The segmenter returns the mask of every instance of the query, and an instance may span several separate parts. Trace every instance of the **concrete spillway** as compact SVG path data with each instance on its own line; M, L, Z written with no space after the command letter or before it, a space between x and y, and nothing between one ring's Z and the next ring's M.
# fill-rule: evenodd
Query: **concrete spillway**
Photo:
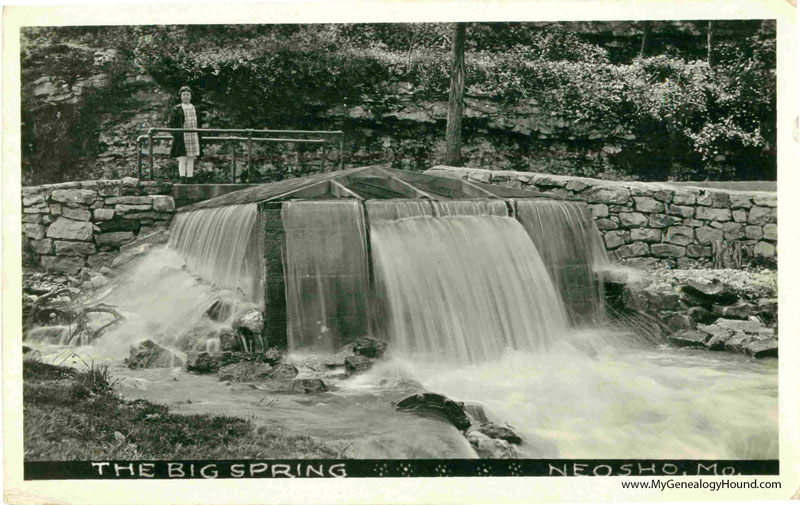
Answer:
M594 274L596 264L607 261L584 203L550 200L533 193L372 167L368 167L253 187L189 207L176 217L171 244L187 258L188 268L222 286L236 290L264 307L266 338L269 344L294 350L332 352L359 336L378 335L393 342L393 347L401 352L434 354L463 362L478 362L496 357L506 349L534 350L547 345L569 322L580 323L579 313L599 316L603 312L602 299Z

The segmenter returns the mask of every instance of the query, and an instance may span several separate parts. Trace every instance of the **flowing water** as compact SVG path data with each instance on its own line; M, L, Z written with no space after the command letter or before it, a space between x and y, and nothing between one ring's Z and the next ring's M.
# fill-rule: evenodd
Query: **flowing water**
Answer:
M605 318L604 295L601 282L596 273L608 265L608 258L600 236L589 211L585 204L572 202L543 200L518 200L514 202L516 216L532 239L562 297L572 322L578 324L589 324L602 322Z
M323 201L319 202L288 202L283 205L282 216L286 237L286 251L284 265L286 288L289 350L306 349L318 352L334 352L341 346L366 333L369 326L367 300L369 289L368 263L363 209L358 201Z
M585 224L584 208L516 203L516 219L509 217L505 201L457 202L368 202L366 219L358 202L291 202L283 205L282 216L286 231L285 272L292 349L308 354L331 351L369 327L390 342L389 358L365 374L346 379L326 377L330 392L297 396L243 385L225 385L213 377L188 374L178 368L130 371L120 363L130 344L147 337L168 346L228 323L208 319L208 309L221 298L258 297L252 275L258 271L252 228L258 217L252 205L176 216L169 249L155 249L118 276L98 299L117 306L127 320L90 347L78 350L98 359L113 359L123 394L162 402L181 412L236 415L350 446L349 456L368 458L462 458L475 456L463 438L450 424L395 411L390 402L424 389L480 406L490 420L511 424L522 436L521 457L602 458L693 458L774 459L778 457L777 359L753 360L743 356L658 346L598 319L575 319L576 311L595 314L602 306L591 271L604 258L592 246L591 229L575 230ZM297 352L292 357L304 376L314 375L302 366L305 356ZM220 343L209 338L200 343L211 348ZM365 221L369 220L369 245L366 240ZM370 292L370 265L375 288Z
M539 256L521 225L513 219L490 216L455 216L442 218L420 217L373 224L371 230L373 262L377 288L387 303L384 334L388 336L393 353L428 354L460 362L479 362L496 358L506 349L538 350L548 347L555 333L562 332L566 324L563 308Z
M171 226L169 246L183 257L189 270L214 283L221 287L230 289L251 300L258 301L262 295L260 281L263 275L260 258L261 250L256 240L257 235L253 231L258 213L256 204L247 204L196 210L177 214Z

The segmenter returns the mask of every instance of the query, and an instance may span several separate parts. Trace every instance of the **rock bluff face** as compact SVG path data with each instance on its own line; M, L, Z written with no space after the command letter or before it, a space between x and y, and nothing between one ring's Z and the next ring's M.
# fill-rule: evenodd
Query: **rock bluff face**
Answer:
M168 227L175 212L175 204L171 195L171 183L145 182L130 177L119 180L100 180L27 187L22 187L22 202L23 206L22 229L24 243L31 260L40 264L47 269L75 275L84 267L96 268L110 262L123 245L137 238Z
M738 242L745 256L773 258L777 257L777 195L769 192L747 192L689 187L675 187L661 183L624 182L526 172L498 171L440 166L429 169L426 174L497 184L506 187L539 191L560 197L586 201L612 260L634 266L651 266L660 262L666 262L679 267L707 263L712 259L714 241Z

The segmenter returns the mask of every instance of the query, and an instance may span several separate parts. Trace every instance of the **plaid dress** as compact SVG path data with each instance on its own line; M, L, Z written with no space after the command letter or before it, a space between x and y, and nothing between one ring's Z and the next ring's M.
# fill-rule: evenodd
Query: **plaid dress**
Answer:
M196 133L184 133L184 141L187 157L198 157L200 154L200 148L198 134ZM194 129L198 128L196 111L193 105L189 104L181 104L185 118L183 128L189 128Z

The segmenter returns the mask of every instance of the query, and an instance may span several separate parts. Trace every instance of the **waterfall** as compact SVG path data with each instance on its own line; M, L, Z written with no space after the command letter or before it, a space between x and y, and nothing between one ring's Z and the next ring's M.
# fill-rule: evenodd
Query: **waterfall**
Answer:
M233 290L246 298L258 302L261 298L260 281L262 277L261 266L261 252L253 231L258 212L256 204L246 204L196 210L175 215L171 229L169 247L177 251L184 259L189 270L221 287Z
M368 305L369 281L365 225L362 205L357 201L284 202L282 209L282 217L285 233L284 275L286 287L289 350L312 350L316 352L334 352L342 345L366 333L368 328Z
M423 216L393 220L373 220L372 201L368 203L375 282L384 315L381 334L390 340L393 351L404 354L422 353L457 362L479 362L497 358L507 348L536 351L547 347L553 338L566 327L566 315L559 297L533 244L520 223L510 218L480 213L505 215L505 202L479 202L486 205L464 205L477 202L433 202L446 217ZM458 215L460 210L474 215Z
M573 324L588 324L602 321L605 317L604 295L601 281L596 273L599 268L608 264L608 258L588 208L583 204L572 202L541 200L516 200L515 204L517 217L535 244L553 281L566 305L568 313Z

